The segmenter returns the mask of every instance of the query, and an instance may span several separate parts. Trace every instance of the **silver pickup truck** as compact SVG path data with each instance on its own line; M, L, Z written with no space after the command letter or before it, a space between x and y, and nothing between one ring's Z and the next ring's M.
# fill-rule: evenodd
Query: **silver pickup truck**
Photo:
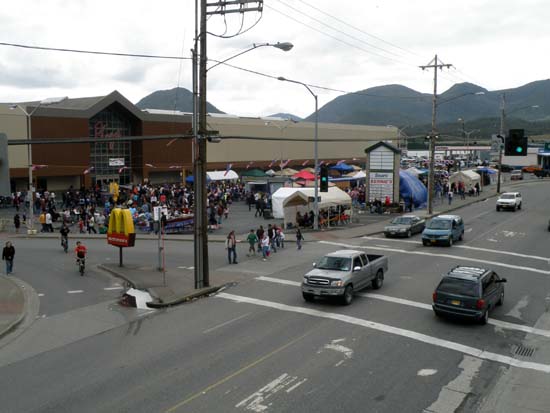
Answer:
M354 291L358 291L370 285L376 290L382 287L385 273L388 269L388 261L386 256L367 254L361 251L349 250L340 250L321 257L320 262L312 264L316 267L305 275L301 286L303 298L307 301L312 301L315 296L322 297L338 297L344 305L348 305L352 302Z

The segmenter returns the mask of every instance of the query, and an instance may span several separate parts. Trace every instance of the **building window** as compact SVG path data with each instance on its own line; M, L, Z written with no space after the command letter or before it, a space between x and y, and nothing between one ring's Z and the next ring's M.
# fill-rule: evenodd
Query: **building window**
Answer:
M94 184L97 183L103 184L115 180L122 184L127 184L131 182L131 167L132 163L131 154L131 142L127 141L117 141L116 138L132 135L132 122L128 115L123 111L112 106L105 109L90 119L89 124L89 133L90 137L101 138L115 138L112 142L91 143L90 160L91 164L94 168L91 176Z

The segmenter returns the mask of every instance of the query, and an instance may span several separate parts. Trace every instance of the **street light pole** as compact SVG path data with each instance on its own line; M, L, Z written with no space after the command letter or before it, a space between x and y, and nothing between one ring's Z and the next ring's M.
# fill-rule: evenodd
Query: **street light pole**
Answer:
M56 97L54 98L48 98L40 101L36 107L29 113L24 107L19 104L13 104L9 106L11 110L19 109L26 115L26 128L28 144L27 143L28 177L28 185L29 213L27 219L27 233L30 235L35 233L34 230L33 220L34 216L34 198L32 153L32 125L31 118L36 111L43 105L48 105L63 102L68 97Z
M292 49L291 43L259 44L236 55L219 62L211 68L207 68L207 17L217 14L240 13L251 11L261 11L261 6L242 8L240 2L230 1L214 3L209 3L205 0L200 0L200 17L199 13L199 0L195 0L195 45L193 53L193 73L196 74L197 46L197 38L200 42L200 52L198 58L198 75L193 76L195 83L193 87L195 99L194 105L193 124L195 137L194 154L194 183L195 189L194 212L194 273L195 289L210 287L209 273L208 248L207 195L206 190L207 142L209 134L207 128L207 71L220 64L261 46L273 46L285 51ZM196 83L198 79L198 97L196 97ZM215 11L207 11L208 7L215 8ZM232 9L225 6L238 6ZM197 35L197 28L200 24L200 30ZM248 0L245 3L254 3Z
M278 77L278 80L298 84L304 86L310 93L314 97L315 103L315 118L314 141L314 208L314 218L313 229L318 231L319 227L319 220L318 216L319 212L318 196L319 190L319 185L318 181L319 173L318 146L318 97L311 89L308 85L302 82L285 78L286 77Z

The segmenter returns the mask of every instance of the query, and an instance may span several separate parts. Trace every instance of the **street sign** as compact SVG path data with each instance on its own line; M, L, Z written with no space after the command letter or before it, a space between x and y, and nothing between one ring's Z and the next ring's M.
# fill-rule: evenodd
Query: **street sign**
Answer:
M499 152L499 150L503 145L502 141L498 136L497 134L492 134L491 139L491 144L490 155L493 156L498 156Z

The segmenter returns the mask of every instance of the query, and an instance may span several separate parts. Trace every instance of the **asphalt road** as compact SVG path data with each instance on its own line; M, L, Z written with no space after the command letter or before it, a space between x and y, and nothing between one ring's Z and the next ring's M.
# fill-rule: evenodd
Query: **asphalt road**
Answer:
M266 263L256 260L242 260L239 268L251 278L217 295L162 312L140 313L99 305L78 308L43 320L43 328L61 331L55 337L21 336L0 351L0 386L3 390L0 410L8 412L58 412L62 411L103 412L248 412L315 412L475 411L513 361L521 369L538 371L548 369L548 363L513 357L516 348L523 342L527 332L541 336L548 346L550 331L534 328L545 311L545 298L550 295L550 273L547 224L550 195L547 182L533 182L516 187L523 193L524 208L516 212L496 212L493 199L458 210L466 222L465 240L450 247L422 247L419 235L402 241L379 237L310 243L300 252L288 247ZM328 301L303 302L298 284L317 256L346 246L388 255L391 264L382 289L358 292L351 306L343 307ZM442 273L459 264L490 267L507 279L505 304L492 312L487 326L437 319L430 310L431 294ZM170 265L184 264L193 252L173 242L182 255L171 259ZM92 274L84 278L98 290L111 281ZM154 261L155 252L145 248L132 252L145 262ZM225 265L224 252L211 247L217 269ZM57 245L51 247L51 254L63 254ZM62 315L67 328L56 324ZM75 334L73 325L80 325L81 335ZM82 283L75 270L69 275ZM117 259L114 250L105 258ZM102 247L93 245L91 250L100 252Z

